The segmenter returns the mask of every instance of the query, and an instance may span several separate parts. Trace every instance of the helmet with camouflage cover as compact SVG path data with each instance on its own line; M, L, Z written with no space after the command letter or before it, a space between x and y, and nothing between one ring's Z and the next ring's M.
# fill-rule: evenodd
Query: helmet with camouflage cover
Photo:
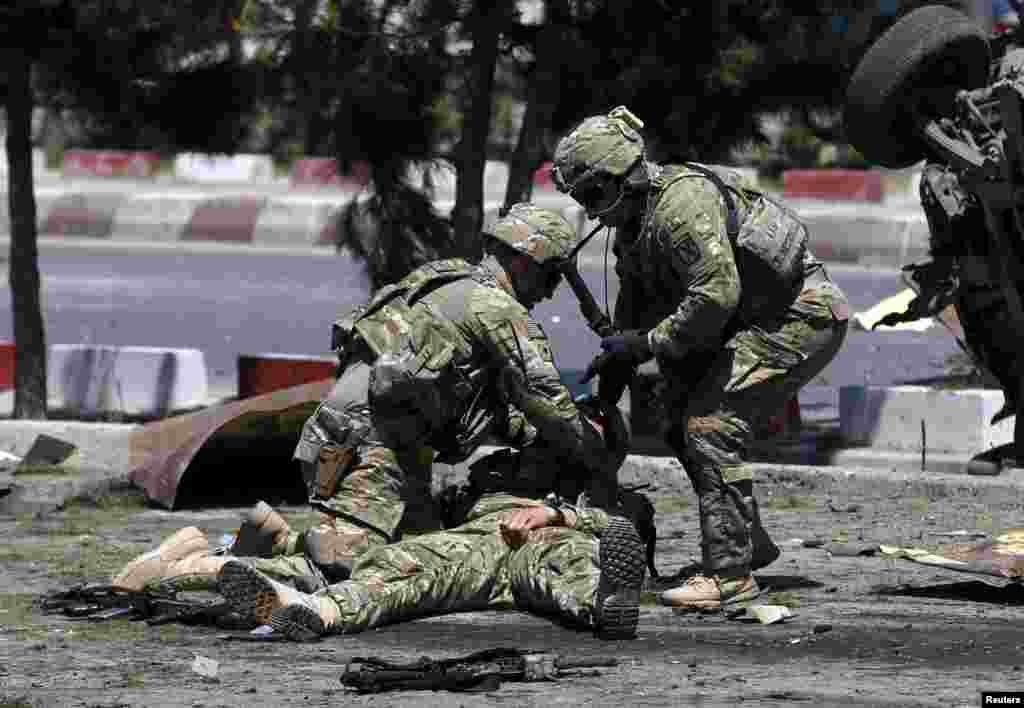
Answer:
M553 158L552 178L557 188L564 193L571 193L579 187L595 178L622 178L644 157L644 141L639 132L645 124L624 106L618 106L606 115L588 117L557 144Z
M512 206L506 215L498 219L488 232L489 236L530 257L533 261L542 266L558 266L570 255L577 240L576 230L568 221L557 212L526 203L519 203Z

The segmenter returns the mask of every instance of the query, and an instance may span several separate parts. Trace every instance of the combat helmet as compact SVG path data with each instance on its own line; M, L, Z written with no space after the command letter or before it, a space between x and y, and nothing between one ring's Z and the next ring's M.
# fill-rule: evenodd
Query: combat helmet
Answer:
M587 184L612 178L618 180L627 175L644 157L644 141L639 132L645 124L624 106L618 106L606 115L592 116L585 120L557 144L553 158L552 178L559 191L569 194L581 202L579 190Z
M539 265L548 268L556 268L562 265L572 252L577 238L576 230L568 221L557 212L527 203L517 203L510 208L507 214L499 218L490 229L486 230L487 235L528 256Z

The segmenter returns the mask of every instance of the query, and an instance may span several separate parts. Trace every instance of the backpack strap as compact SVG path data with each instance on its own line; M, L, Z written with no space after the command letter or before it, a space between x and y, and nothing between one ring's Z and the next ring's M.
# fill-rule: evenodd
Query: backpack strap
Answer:
M726 221L727 233L731 241L735 241L739 233L739 221L737 209L729 187L724 182L715 172L701 165L694 163L682 163L688 168L701 174L714 184L721 194L725 202L727 210Z

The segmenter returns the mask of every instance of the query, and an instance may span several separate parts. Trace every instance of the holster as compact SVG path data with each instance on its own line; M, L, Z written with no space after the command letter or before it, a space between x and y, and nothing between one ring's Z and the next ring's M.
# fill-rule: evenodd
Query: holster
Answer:
M340 481L352 467L355 459L355 447L328 442L321 446L318 455L316 470L316 481L317 495L324 498L329 498L334 495Z

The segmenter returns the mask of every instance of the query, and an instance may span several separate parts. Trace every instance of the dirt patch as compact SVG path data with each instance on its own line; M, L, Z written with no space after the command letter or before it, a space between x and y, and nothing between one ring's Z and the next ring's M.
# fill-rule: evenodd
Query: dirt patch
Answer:
M977 706L982 690L1012 689L1024 679L1023 592L1019 586L877 556L832 557L822 548L804 548L805 540L865 544L938 545L947 539L940 534L960 529L997 531L1021 524L1020 496L1010 494L979 496L934 486L926 493L894 494L891 486L812 484L780 474L759 486L762 514L773 537L786 548L780 560L757 575L765 593L758 602L788 605L796 616L780 624L762 625L721 615L679 615L654 603L654 585L645 596L637 641L605 643L537 617L515 612L470 613L424 620L307 645L224 641L220 629L124 621L91 622L41 615L31 605L38 593L104 578L119 565L182 526L196 523L216 539L236 528L240 509L218 508L173 513L144 507L137 496L112 496L77 504L55 514L0 517L0 567L0 707L72 706L98 708L125 706L379 705L464 706L640 705L765 706L816 705L873 706ZM532 647L581 657L616 656L620 666L554 684L508 684L489 694L399 693L373 697L350 694L337 681L348 657L374 655L406 661L425 655L446 657L497 646ZM659 535L657 566L668 575L698 555L698 530L692 497L657 496ZM217 679L204 678L191 669L197 655L218 662ZM302 527L314 518L305 508L284 507L288 521Z

